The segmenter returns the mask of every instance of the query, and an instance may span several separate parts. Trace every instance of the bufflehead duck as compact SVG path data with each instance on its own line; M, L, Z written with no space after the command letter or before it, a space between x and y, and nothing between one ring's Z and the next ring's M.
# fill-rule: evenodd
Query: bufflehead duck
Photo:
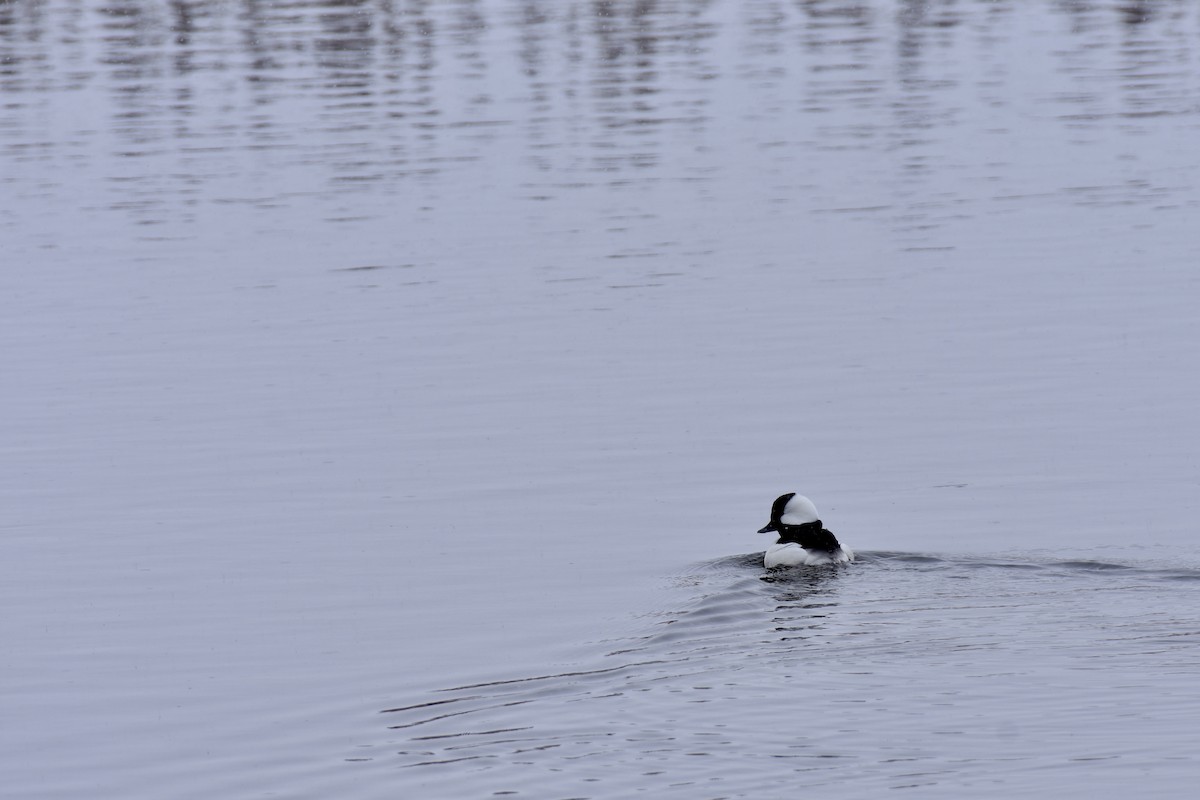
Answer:
M765 553L764 564L768 568L784 566L840 564L854 561L854 553L848 548L843 547L832 533L824 528L814 504L807 497L789 492L776 499L772 507L770 521L759 533L775 532L779 534L778 542L770 546Z

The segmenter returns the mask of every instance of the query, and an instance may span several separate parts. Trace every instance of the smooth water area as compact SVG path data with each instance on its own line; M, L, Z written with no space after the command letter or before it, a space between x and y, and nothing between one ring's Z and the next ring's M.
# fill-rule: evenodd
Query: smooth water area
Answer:
M688 2L0 0L0 797L631 797L877 796L894 789L926 796L1181 796L1196 783L1198 597L1200 298L1200 10L1185 2ZM756 561L771 500L787 490L812 496L829 527L864 557L847 568L768 575Z

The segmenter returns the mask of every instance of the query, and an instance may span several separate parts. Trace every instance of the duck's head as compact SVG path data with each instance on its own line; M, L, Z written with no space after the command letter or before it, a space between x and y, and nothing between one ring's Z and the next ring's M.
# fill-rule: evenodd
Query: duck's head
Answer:
M757 532L761 533L776 532L782 533L786 527L809 525L815 522L819 522L819 515L815 506L807 497L793 493L788 493L777 498L773 503L769 523Z

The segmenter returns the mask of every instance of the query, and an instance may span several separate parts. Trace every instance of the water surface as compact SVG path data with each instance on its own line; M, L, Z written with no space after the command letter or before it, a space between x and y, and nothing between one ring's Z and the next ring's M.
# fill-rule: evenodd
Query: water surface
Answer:
M384 710L390 736L356 756L373 768L403 766L402 780L422 782L447 796L592 796L747 797L802 788L862 798L901 788L929 796L1038 794L1051 784L1065 796L1082 797L1119 791L1183 792L1194 775L1194 743L1187 721L1197 708L1193 680L1200 656L1196 615L1200 573L1190 568L1141 568L1109 562L958 558L868 552L852 567L800 567L764 574L758 557L724 558L687 575L692 599L675 611L659 613L638 636L606 643L612 649L584 669L446 688L419 704Z
M1200 325L1197 320L1198 12L1189 2L503 2L192 2L0 1L0 583L5 791L16 797L465 797L512 791L538 797L769 796L808 785L847 798L913 785L924 795L1091 794L1112 786L1177 796L1194 769L1192 662L1200 475L1195 444ZM769 583L748 559L773 497L788 490L811 495L838 536L872 557L847 571Z

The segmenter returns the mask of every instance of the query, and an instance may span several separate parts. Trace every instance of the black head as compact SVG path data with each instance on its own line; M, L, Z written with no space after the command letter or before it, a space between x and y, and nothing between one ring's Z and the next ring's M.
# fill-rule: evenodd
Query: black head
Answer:
M784 526L781 520L788 502L795 496L795 492L782 495L775 500L772 507L768 524L758 531L758 533L765 533L775 531L780 531Z

